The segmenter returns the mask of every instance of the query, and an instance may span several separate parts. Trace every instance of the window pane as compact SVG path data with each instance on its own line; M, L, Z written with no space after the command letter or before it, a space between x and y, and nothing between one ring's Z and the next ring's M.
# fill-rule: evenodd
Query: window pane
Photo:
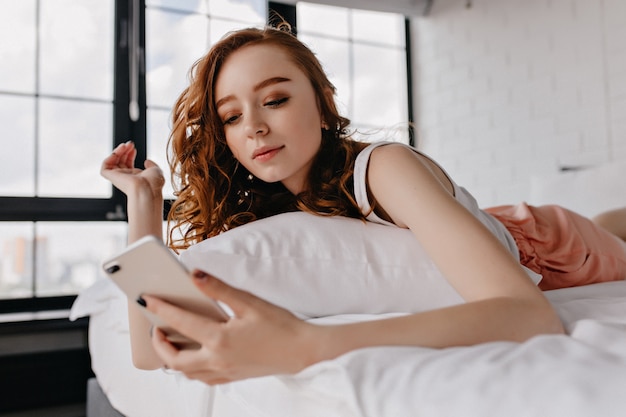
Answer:
M2 171L0 178L0 195L7 196L34 196L35 190L34 168L35 160L35 140L34 133L35 119L34 115L35 107L35 98L0 95L0 124L3 128L2 139L2 152L0 152L0 164Z
M208 0L146 0L146 6L162 7L175 10L194 12L206 13L207 9L207 5L206 4Z
M320 5L299 2L296 9L297 17L297 28L299 33L313 33L335 37L347 38L349 25L348 21L349 17L349 9L344 8Z
M29 222L17 222L13 223L5 222L0 222L0 298L23 298L32 296L33 256L33 250L32 245L34 232L33 231L33 224Z
M187 75L192 64L208 49L208 17L200 15L188 15L157 10L146 10L146 18L147 36L146 40L147 82L147 94L148 106L164 106L168 108L173 106L175 101L182 91L188 84Z
M58 0L40 2L41 12L40 61L41 67L40 72L41 92L47 94L113 100L113 0Z
M355 74L354 87L354 108L353 121L358 124L390 127L400 123L407 123L408 118L407 103L407 81L405 52L388 48L354 44L354 66L360 70Z
M98 174L103 156L110 153L112 130L112 106L107 104L48 99L40 99L40 131L38 185L38 195L60 197L109 197L111 193L111 185Z
M225 20L217 18L212 18L210 21L210 41L211 45L215 44L218 41L229 32L240 29L255 26L249 23L229 20Z
M24 0L20 1L10 0L0 0L0 39L4 40L0 44L0 90L25 93L33 93L35 89L35 66L36 34L35 25L36 17L34 0Z
M75 222L42 222L37 224L36 251L36 296L51 296L69 294L74 294L91 285L98 279L104 276L101 266L105 260L122 250L126 245L126 223L120 222L93 223Z
M241 22L257 23L261 23L265 21L266 11L266 0L209 0L209 12L212 17L218 16L230 19L234 19Z
M171 183L170 169L167 160L167 142L171 131L170 112L163 110L156 110L148 109L147 116L147 134L148 138L147 145L147 157L155 162L160 166L164 173L166 181L163 191L164 198L169 199L173 198L173 191Z
M404 47L405 43L404 34L404 18L402 15L358 10L352 9L352 36L355 41L364 41L378 43L382 43L397 46Z
M408 105L404 17L399 14L376 12L304 3L297 3L298 37L310 46L322 63L330 79L337 86L339 111L351 120L353 128L365 133L357 136L360 140L367 141L384 139L408 142Z
M350 61L349 56L350 44L346 41L337 40L317 37L309 35L299 35L298 38L306 44L315 54L322 64L325 71L329 79L337 89L337 95L336 99L340 113L347 117L351 117L351 109L352 105L351 100L352 95L350 79Z

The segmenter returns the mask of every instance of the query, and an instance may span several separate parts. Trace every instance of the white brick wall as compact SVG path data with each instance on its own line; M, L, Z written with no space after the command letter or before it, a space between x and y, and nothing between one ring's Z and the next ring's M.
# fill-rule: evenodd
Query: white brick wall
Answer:
M457 182L471 190L483 206L511 203L529 199L530 193L530 176L552 175L564 166L594 166L616 160L626 160L626 22L626 0L472 0L471 8L466 8L466 0L436 0L430 14L413 20L414 91L419 147L444 165Z

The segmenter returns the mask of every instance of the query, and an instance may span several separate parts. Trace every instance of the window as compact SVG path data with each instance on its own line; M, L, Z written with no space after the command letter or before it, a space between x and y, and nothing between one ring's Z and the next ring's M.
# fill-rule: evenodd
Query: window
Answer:
M0 194L7 196L83 197L108 197L111 191L92 168L98 164L98 154L106 153L111 135L113 87L113 57L112 42L113 1L97 0L49 2L30 1L15 2L5 1L1 3L0 23L3 39L12 41L2 43L2 61L0 81L0 117L6 134L12 140L3 140L4 151L0 157L4 173L0 181Z
M69 308L76 293L101 277L101 261L124 248L126 240L125 197L99 176L98 165L117 143L134 140L139 150L138 161L148 157L166 167L165 145L169 135L171 106L186 84L190 65L228 30L249 26L261 26L266 19L268 5L261 0L0 0L0 34L7 42L0 43L0 121L3 125L0 185L0 312ZM297 6L271 3L269 7L281 7L281 15L299 20L291 23L299 30L299 36L318 54L338 89L342 110L360 130L378 132L365 140L391 135L400 141L411 141L405 123L410 120L409 77L404 17L301 3ZM376 22L375 38L366 30ZM166 197L173 195L170 183L166 184ZM319 21L330 22L321 28Z
M100 159L111 149L114 120L114 16L115 4L113 0L60 0L55 2L28 0L18 2L0 1L0 34L5 40L0 46L0 121L3 125L0 189L0 299L58 296L72 294L97 279L97 257L123 246L125 229L123 221L107 224L94 222L102 219L119 203L110 186L98 174Z
M317 55L338 91L338 100L341 112L351 119L353 127L368 134L360 138L366 141L386 139L407 143L411 141L408 123L411 119L409 108L409 87L406 27L406 18L398 14L375 12L305 3L297 3L297 23L298 37L310 47Z

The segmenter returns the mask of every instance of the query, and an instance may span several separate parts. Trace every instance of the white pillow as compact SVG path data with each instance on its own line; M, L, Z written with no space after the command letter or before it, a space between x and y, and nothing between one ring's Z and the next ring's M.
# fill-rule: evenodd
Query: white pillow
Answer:
M180 259L189 268L199 268L238 288L246 290L264 299L289 310L302 318L309 318L343 314L362 313L417 312L462 303L463 299L441 274L412 233L408 230L342 217L323 217L301 212L294 212L277 215L241 226L195 245L181 253Z

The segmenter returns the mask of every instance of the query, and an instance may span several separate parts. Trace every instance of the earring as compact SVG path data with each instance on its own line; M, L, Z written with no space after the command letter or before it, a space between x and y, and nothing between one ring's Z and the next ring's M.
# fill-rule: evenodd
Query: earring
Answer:
M323 130L329 130L330 128L328 124L324 121L322 121L321 126Z
M247 201L248 199L249 204L248 209L251 207L252 203L252 193L251 189L254 178L253 174L249 173L246 179L249 183L247 187L246 188L248 189L244 189L237 191L237 194L239 198L237 204L240 205Z

